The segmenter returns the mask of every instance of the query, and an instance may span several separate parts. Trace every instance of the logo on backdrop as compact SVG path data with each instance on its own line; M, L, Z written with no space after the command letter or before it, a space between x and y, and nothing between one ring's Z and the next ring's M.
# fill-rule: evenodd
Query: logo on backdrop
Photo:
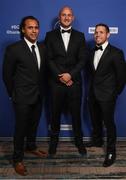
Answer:
M109 27L111 35L112 34L118 34L118 27ZM90 34L94 34L95 28L96 27L89 27L88 30L89 35Z
M60 130L64 131L71 130L72 130L72 125L70 124L61 124L60 126ZM49 126L49 130L51 130L50 124Z
M11 35L20 34L19 29L19 25L11 25L9 29L7 31L6 29L6 34Z
M55 29L59 28L60 24L59 20L56 20L56 21L53 26L53 29Z

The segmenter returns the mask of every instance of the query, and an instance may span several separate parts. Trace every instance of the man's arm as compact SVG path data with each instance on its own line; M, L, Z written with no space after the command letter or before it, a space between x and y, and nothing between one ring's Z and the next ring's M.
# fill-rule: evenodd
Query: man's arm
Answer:
M10 98L12 96L13 86L13 77L15 70L15 66L14 55L10 48L8 47L5 52L3 63L3 80L5 84L7 91L9 95Z
M115 58L113 62L114 62L114 67L116 75L117 81L117 85L118 93L119 95L122 91L126 83L126 63L124 59L124 56L123 51L119 50L121 51L119 51L115 54Z

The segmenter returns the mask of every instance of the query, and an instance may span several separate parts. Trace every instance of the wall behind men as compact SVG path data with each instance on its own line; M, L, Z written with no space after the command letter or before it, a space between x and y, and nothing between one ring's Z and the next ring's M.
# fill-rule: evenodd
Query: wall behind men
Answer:
M21 19L25 16L32 15L36 17L40 22L40 33L39 40L43 41L47 32L57 27L57 18L59 10L62 6L68 5L73 9L75 16L75 20L73 24L73 27L85 33L86 40L89 45L92 45L93 39L93 27L98 23L102 22L108 24L109 27L111 27L111 32L110 43L122 49L123 49L126 58L126 9L125 11L126 4L126 0L108 0L104 1L98 0L61 0L63 1L55 0L23 0L19 1L15 0L1 0L0 11L0 137L9 137L13 136L14 126L14 114L13 110L12 103L9 99L4 85L2 79L2 68L3 58L5 47L9 44L19 40L19 24ZM119 97L117 101L115 116L117 127L117 133L118 137L125 137L126 135L126 97L126 88ZM83 95L82 100L82 125L84 136L89 137L91 132L91 125L89 113L88 111L86 91L85 85L88 83L84 81L88 80L84 71ZM43 137L47 137L49 130L49 111L48 102L47 102L43 111L38 130L38 136ZM71 129L71 120L69 116L62 115L61 122L61 130L60 137L69 137L73 136Z

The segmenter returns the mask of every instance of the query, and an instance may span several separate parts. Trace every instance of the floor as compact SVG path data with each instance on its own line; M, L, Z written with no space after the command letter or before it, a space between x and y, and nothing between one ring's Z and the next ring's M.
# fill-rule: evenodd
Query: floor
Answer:
M15 173L15 172L12 165L12 159L13 145L12 141L6 141L8 142L1 141L0 144L0 179L47 179L45 180L54 179L99 179L97 180L104 179L126 179L126 141L118 141L117 144L117 159L115 163L110 167L106 168L102 167L102 163L103 163L105 153L104 152L104 147L102 148L87 148L88 153L87 157L81 157L78 152L73 142L59 142L58 146L57 151L56 157L52 159L50 158L37 158L36 156L29 154L25 154L24 161L28 171L28 175L24 177L21 176ZM48 149L48 142L38 141L40 142L37 142L39 149L41 149L47 151Z

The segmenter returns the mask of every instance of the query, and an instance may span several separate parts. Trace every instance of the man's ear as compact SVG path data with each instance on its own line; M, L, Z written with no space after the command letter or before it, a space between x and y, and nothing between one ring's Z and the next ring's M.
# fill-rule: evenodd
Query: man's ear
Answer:
M75 19L75 16L73 16L72 21L76 20Z
M107 36L108 39L110 37L110 33L108 33Z
M22 27L21 31L23 34L25 32L23 28Z

